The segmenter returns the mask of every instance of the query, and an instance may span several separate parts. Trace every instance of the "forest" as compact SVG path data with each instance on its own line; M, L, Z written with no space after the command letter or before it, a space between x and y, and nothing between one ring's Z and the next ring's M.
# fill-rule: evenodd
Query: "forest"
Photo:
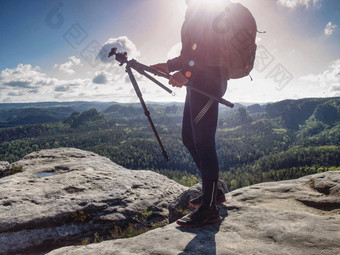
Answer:
M148 169L165 175L184 185L190 186L200 181L200 177L195 165L181 141L181 128L183 104L148 104L152 118L170 158L169 162L165 161L149 124L139 104L98 103L92 102L21 104L0 104L0 161L15 162L30 152L59 147L73 147L94 152L107 157L116 163L130 169ZM233 110L220 105L218 129L216 136L216 144L220 167L220 178L224 180L231 190L265 181L274 181L297 178L305 175L327 171L340 170L340 98L309 98L296 100L288 100L267 104L242 105L237 103Z

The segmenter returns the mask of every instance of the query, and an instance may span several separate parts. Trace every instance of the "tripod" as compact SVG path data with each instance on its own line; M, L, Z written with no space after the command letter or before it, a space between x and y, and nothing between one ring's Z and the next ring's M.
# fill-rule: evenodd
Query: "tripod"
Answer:
M139 99L145 114L149 122L166 161L170 161L168 155L161 141L157 131L151 118L150 113L148 110L137 82L132 72L132 68L133 69L153 82L162 88L170 94L174 95L174 92L168 88L156 79L146 72L148 72L161 77L165 78L170 79L170 74L163 73L148 66L142 64L133 59L128 61L127 52L121 53L122 52L117 53L117 48L112 48L108 56L109 58L114 55L116 60L120 63L120 66L126 64L125 69L129 76L130 80ZM234 104L222 98L218 98L205 92L198 89L190 85L184 85L192 90L204 95L217 101L222 104L232 108L234 107Z

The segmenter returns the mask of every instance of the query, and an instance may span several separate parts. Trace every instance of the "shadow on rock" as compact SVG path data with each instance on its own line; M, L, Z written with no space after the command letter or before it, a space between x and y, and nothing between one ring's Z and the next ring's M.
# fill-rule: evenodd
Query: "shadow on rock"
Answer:
M225 221L228 215L227 206L220 206L220 213L223 219L220 223L212 225L208 225L201 228L191 229L178 226L177 229L183 232L195 234L195 236L185 247L183 252L179 253L181 255L191 255L189 254L195 255L199 254L212 255L217 255L216 248L216 244L215 235L219 232L221 224Z

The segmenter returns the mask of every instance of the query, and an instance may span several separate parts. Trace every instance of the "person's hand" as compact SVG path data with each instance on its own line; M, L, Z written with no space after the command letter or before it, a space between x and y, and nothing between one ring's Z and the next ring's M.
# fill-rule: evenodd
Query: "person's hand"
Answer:
M151 65L150 67L164 73L169 74L169 69L167 63L159 63L161 64Z
M189 82L189 80L179 71L172 75L171 76L169 80L169 84L173 86L173 87L177 87L181 88L181 87Z

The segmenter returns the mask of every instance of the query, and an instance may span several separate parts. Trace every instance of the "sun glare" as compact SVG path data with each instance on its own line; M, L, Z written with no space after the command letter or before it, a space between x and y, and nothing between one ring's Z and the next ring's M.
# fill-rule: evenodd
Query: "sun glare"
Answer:
M190 2L194 4L206 4L212 6L210 5L215 5L221 3L222 1L225 5L226 2L234 2L236 1L226 0L186 0L187 3Z
M222 1L220 0L188 0L191 1L194 3L197 3L210 4L212 5L216 3Z
M224 9L224 8L228 3L233 2L240 2L237 0L238 1L232 0L185 0L186 4L186 6L190 8L191 4L194 8L194 6L205 6L205 8L213 9L217 9L220 8Z

